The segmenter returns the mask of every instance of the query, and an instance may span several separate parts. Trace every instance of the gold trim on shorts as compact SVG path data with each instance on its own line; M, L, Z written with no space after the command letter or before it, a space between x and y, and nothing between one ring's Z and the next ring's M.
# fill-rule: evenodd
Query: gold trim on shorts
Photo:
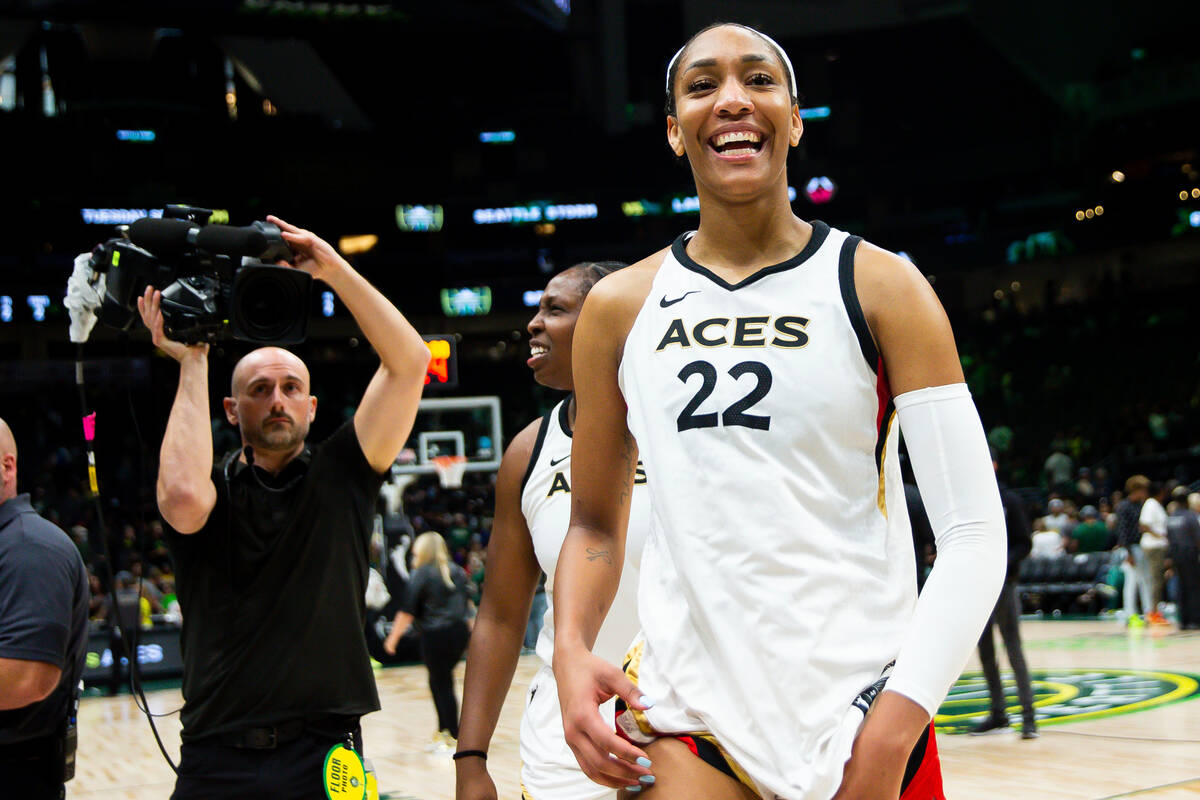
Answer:
M700 731L665 734L653 728L643 711L627 707L642 734L659 738L686 736L703 739L716 748L736 777L738 781L753 791L758 792L757 787L750 777L720 743L710 731ZM638 685L638 673L646 642L642 639L627 652L624 662L623 670L627 678L636 686Z

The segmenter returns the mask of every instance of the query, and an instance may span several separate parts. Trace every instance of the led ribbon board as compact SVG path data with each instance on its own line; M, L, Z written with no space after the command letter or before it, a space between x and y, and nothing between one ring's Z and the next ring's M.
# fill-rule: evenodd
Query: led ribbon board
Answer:
M473 220L477 225L508 224L514 225L573 220L594 219L598 217L598 206L594 203L554 204L543 202L537 202L519 206L494 208L478 208L473 211Z
M81 215L85 224L115 225L130 224L139 219L147 217L160 218L164 215L162 209L114 208L81 208Z

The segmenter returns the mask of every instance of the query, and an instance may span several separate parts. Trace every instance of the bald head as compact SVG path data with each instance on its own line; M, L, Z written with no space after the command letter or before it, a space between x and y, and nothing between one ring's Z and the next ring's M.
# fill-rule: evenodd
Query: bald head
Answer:
M316 398L311 396L309 371L301 359L289 351L276 347L262 347L244 356L234 367L231 383L232 396L224 399L224 407L228 421L240 429L244 445L252 445L257 463L264 465L273 460L280 460L279 465L301 452L316 411Z
M6 455L10 453L16 455L16 446L15 439L9 426L3 419L0 419L0 456Z
M5 502L16 496L17 451L15 439L9 426L4 420L0 418L0 502Z
M301 379L306 391L311 387L308 368L299 357L287 350L277 347L262 347L247 354L238 361L234 368L231 381L231 394L235 397L239 395L256 374L264 370L283 369Z

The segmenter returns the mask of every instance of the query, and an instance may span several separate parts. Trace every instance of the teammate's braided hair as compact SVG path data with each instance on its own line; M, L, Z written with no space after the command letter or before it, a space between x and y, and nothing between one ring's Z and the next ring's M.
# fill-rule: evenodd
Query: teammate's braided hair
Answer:
M611 273L628 266L626 263L617 261L586 261L568 267L564 272L574 271L578 274L581 299L587 295L592 287L602 278Z

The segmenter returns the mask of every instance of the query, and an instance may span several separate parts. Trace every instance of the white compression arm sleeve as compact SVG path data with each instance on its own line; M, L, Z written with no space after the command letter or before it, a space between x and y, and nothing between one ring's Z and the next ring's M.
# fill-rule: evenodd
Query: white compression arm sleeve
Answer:
M919 389L896 396L894 401L912 465L937 545L937 559L917 603L912 621L886 688L904 695L933 715L967 661L996 602L1006 572L1006 529L997 483L981 421L965 383Z

